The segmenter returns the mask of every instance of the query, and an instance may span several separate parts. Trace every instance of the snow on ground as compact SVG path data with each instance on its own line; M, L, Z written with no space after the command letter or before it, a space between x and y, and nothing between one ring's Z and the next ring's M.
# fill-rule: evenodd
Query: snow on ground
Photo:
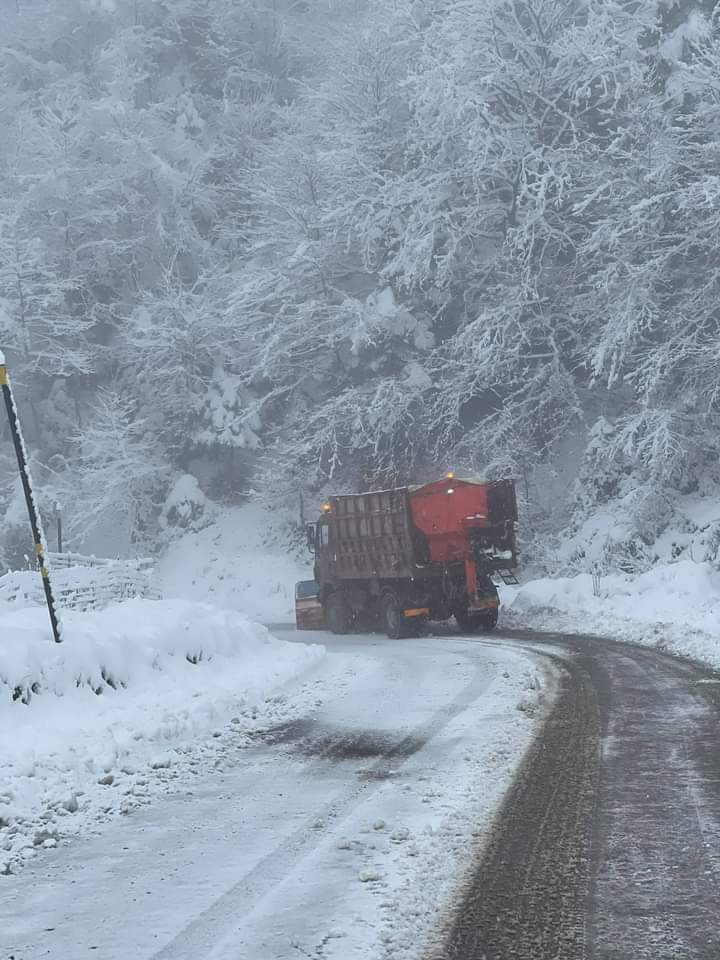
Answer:
M294 559L281 531L268 530L268 515L250 506L216 513L213 522L172 542L157 571L166 600L132 600L93 614L65 614L65 644L51 644L45 610L15 599L0 606L0 868L9 873L7 907L0 907L0 926L17 956L76 956L94 948L101 927L103 956L187 958L230 951L254 959L295 956L412 958L421 939L440 929L468 863L468 849L481 841L552 695L552 682L528 653L442 636L398 644L379 637L331 638L332 648L281 642L239 610L275 622L292 619L294 582L310 576L311 557ZM265 743L268 729L299 723L299 739ZM385 755L386 742L404 749Z
M212 750L213 733L232 720L239 732L292 713L294 695L302 708L302 690L282 689L324 656L322 647L282 642L242 614L187 600L137 600L112 605L96 613L63 613L63 644L53 644L46 608L3 605L0 611L0 873L30 856L37 846L53 846L59 838L83 830L93 818L124 812L158 790L200 751Z
M664 648L720 668L720 572L708 562L695 563L688 558L672 563L659 564L648 572L635 576L616 574L601 577L594 585L592 575L532 580L518 587L501 587L502 611L501 626L525 626L540 630L558 630L603 636Z
M275 514L256 504L220 510L209 525L196 532L189 532L172 542L157 568L157 574L164 596L206 601L228 609L242 610L250 616L265 622L294 621L294 585L297 581L312 578L312 556L296 558L289 542L289 532L284 514Z
M308 676L314 701L301 720L259 733L249 744L238 740L231 725L221 730L211 764L201 761L167 796L110 823L102 831L61 853L52 851L8 881L7 897L0 899L0 949L25 960L79 957L96 950L105 960L196 960L200 957L281 960L307 956L335 960L407 960L426 955L429 938L442 935L461 884L489 830L508 785L554 694L554 679L530 652L484 640L440 636L397 642L378 637L328 637L328 654Z
M310 871L323 878L324 914L292 940L299 954L341 960L354 956L375 960L413 960L420 956L439 956L459 895L477 863L476 856L491 836L495 816L521 761L555 695L556 677L518 650L491 648L481 651L487 682L476 700L465 703L405 765L399 765L363 803L319 845L309 862L302 864L264 906L264 910L300 911L303 902L302 881ZM437 666L445 672L444 686L468 676L460 642L446 637L420 641L427 651L437 645ZM242 943L248 957L287 958L291 953L283 949L284 931L278 928L273 936L244 933L227 943ZM262 951L265 944L273 948L268 955Z

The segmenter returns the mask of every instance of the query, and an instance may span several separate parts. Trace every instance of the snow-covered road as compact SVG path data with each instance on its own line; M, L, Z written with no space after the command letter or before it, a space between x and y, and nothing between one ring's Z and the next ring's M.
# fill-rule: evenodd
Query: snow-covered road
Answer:
M313 633L307 638L328 645L329 655L304 679L314 687L314 706L281 725L257 733L250 745L229 726L222 731L217 749L199 758L168 794L97 827L97 833L43 853L16 876L0 877L0 958L76 960L94 955L105 960L240 960L310 957L344 958L416 957L430 938L442 930L450 901L540 720L543 703L553 698L555 679L529 649L504 647L497 639L442 637L392 642L378 636L342 638Z

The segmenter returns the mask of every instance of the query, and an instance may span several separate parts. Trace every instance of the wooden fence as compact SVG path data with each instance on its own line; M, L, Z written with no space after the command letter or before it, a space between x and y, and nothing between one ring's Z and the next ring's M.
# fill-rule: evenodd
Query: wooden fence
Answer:
M83 611L102 608L113 602L139 597L150 599L160 599L161 593L154 576L154 560L145 558L129 560L119 560L74 554L50 554L48 556L54 593L60 607ZM9 572L0 578L0 603L7 602L15 606L27 606L45 603L42 583L39 573L35 571Z

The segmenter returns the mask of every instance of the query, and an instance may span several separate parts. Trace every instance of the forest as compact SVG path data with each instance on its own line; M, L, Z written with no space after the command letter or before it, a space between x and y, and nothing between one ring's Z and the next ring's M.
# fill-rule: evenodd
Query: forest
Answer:
M607 552L628 568L648 568L658 536L675 524L678 498L714 494L720 483L720 10L707 0L53 0L0 0L5 35L0 51L0 342L7 358L45 517L61 502L69 543L78 550L110 528L121 529L130 552L153 552L169 532L179 478L195 477L199 497L217 502L317 500L324 490L357 490L432 478L444 472L519 479L526 555L549 562L558 542L574 537L576 560L588 520L608 511L623 520ZM28 535L5 423L0 428L0 518L4 531L0 568L10 567Z

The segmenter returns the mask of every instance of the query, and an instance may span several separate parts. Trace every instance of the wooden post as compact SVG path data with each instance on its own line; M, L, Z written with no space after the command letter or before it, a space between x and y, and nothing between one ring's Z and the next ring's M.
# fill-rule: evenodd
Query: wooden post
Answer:
M61 555L63 546L62 535L62 511L60 503L56 501L55 506L57 534L57 553Z

